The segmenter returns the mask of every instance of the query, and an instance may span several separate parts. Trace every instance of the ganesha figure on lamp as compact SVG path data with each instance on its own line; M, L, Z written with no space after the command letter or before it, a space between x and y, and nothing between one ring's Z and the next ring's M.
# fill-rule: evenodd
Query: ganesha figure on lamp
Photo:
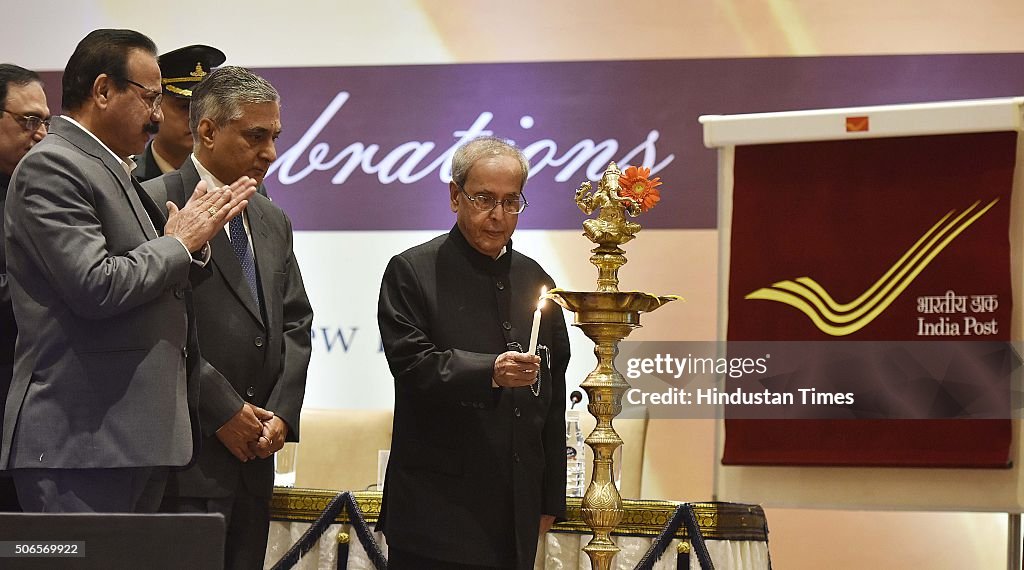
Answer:
M616 246L630 241L641 228L640 224L627 220L626 214L635 217L653 207L660 198L657 188L661 183L659 178L649 179L650 170L642 167L628 167L625 173L621 172L613 161L606 170L598 184L598 191L592 191L591 181L584 181L575 192L575 200L578 206L585 214L590 215L595 210L600 210L597 218L584 220L584 233L589 240L597 244Z

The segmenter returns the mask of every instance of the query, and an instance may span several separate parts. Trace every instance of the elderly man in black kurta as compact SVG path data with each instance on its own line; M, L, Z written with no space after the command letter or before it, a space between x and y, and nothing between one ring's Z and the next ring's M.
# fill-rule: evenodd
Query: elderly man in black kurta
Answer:
M553 280L535 261L512 249L511 235L526 204L522 192L529 166L518 148L491 137L472 140L455 151L449 202L458 220L451 232L392 257L382 280L378 316L384 349L396 384L393 440L378 528L385 533L389 548L389 569L533 568L538 539L565 510L565 461L564 444L565 372L570 355L563 313L554 303L545 303L538 342L550 348L548 362L521 351L528 345L534 311L542 287L553 288Z

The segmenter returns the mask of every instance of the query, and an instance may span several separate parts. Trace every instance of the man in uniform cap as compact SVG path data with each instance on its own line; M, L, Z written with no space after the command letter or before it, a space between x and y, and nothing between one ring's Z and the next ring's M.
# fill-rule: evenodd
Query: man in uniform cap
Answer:
M190 45L159 55L162 90L164 96L161 108L165 117L159 131L149 143L143 154L135 158L137 165L132 174L140 181L150 180L168 172L179 169L193 150L193 139L189 126L189 108L193 88L208 75L212 68L223 64L226 59L225 54L214 47L203 45Z

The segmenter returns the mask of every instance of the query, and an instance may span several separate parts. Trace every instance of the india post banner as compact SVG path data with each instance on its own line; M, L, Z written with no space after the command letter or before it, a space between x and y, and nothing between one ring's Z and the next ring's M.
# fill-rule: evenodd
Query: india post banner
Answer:
M972 341L1009 341L1013 301L1011 291L1009 225L1012 180L1016 162L1017 132L984 133L741 146L736 148L728 296L728 340L733 341L949 341L950 345ZM764 420L728 418L723 462L730 464L841 465L963 467L1007 467L1011 432L1009 419L950 419ZM929 402L942 400L942 389L918 394ZM863 375L883 373L879 367L863 366ZM835 378L820 377L819 386L828 386ZM1010 401L1010 386L1007 382L1003 399ZM958 371L970 375L969 366Z

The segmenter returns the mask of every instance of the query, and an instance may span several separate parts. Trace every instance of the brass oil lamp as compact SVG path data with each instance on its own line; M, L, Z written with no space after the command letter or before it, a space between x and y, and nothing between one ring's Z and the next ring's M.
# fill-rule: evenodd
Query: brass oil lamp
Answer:
M594 537L583 549L591 559L591 568L609 570L614 556L620 550L609 536L624 516L622 499L613 478L613 453L623 442L612 426L612 420L622 411L621 398L630 386L616 369L614 361L619 342L640 326L640 315L681 297L673 295L658 296L636 291L618 291L618 269L628 261L621 245L632 240L641 229L641 224L628 220L654 205L658 198L655 188L661 182L648 180L646 169L627 168L626 177L612 161L593 192L590 181L583 182L576 191L575 202L587 216L598 210L597 216L583 221L584 235L596 245L589 260L598 268L597 291L572 291L553 289L546 296L574 314L574 326L579 327L594 343L598 364L581 385L588 395L588 410L596 419L596 426L584 442L593 449L594 461L591 480L582 500L581 517L594 533Z

